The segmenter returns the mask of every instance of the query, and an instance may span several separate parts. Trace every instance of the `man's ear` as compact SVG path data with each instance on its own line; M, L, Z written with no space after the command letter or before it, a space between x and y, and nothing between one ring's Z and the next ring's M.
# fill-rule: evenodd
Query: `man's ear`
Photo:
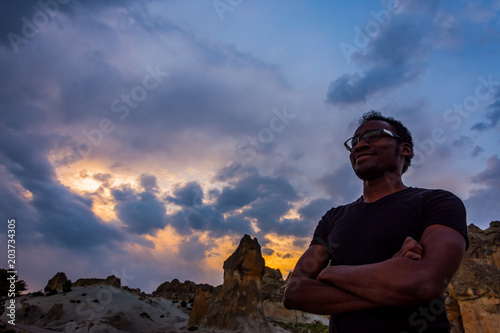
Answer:
M403 142L400 146L400 152L403 157L412 157L414 154L413 150L410 144L405 142Z

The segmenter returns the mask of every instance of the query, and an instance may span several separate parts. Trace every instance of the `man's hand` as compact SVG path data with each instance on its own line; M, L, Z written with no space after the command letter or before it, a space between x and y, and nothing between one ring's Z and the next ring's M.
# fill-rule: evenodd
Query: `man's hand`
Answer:
M411 237L407 237L404 242L400 250L393 257L393 258L400 257L405 257L414 260L421 260L423 255L423 247L415 240Z

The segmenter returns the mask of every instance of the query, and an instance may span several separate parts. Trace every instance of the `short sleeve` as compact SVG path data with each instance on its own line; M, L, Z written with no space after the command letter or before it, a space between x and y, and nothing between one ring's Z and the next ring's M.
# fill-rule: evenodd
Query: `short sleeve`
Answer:
M444 225L453 228L462 234L466 241L467 249L469 245L467 229L466 214L466 210L462 200L452 193L444 190L434 190L427 197L424 204L424 229L431 225L438 224Z
M331 256L329 242L328 240L330 232L332 228L332 217L334 214L335 208L332 208L323 216L316 226L310 246L317 244L321 245L327 248L330 256Z

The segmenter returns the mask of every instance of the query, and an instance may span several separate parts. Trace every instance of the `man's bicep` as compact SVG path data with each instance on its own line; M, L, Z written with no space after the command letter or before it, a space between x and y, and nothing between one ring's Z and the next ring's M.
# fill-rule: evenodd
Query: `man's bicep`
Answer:
M317 244L313 244L308 248L300 258L297 263L293 271L293 275L300 277L305 277L315 279L318 274L329 264L330 258L327 248L321 245Z
M426 274L428 274L429 282L434 284L434 287L442 289L447 285L458 268L464 255L466 247L466 241L463 235L455 229L444 225L435 224L426 228L421 238L420 243L424 249L422 263L426 265Z

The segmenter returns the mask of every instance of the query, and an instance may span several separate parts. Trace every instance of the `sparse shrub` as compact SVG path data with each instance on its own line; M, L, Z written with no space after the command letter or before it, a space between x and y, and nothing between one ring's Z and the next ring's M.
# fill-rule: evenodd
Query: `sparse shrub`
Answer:
M71 280L67 280L66 283L65 281L62 287L62 292L64 293L72 291L71 286Z
M318 322L311 323L305 324L307 323L291 323L275 322L275 324L276 324L288 331L294 333L328 333L328 326L326 326Z
M40 290L41 291L34 292L30 295L33 297L44 296L43 292Z
M151 319L148 313L144 312L140 314L141 317L150 319L151 321Z
M45 296L50 296L58 294L58 291L54 289L44 289L45 293Z

